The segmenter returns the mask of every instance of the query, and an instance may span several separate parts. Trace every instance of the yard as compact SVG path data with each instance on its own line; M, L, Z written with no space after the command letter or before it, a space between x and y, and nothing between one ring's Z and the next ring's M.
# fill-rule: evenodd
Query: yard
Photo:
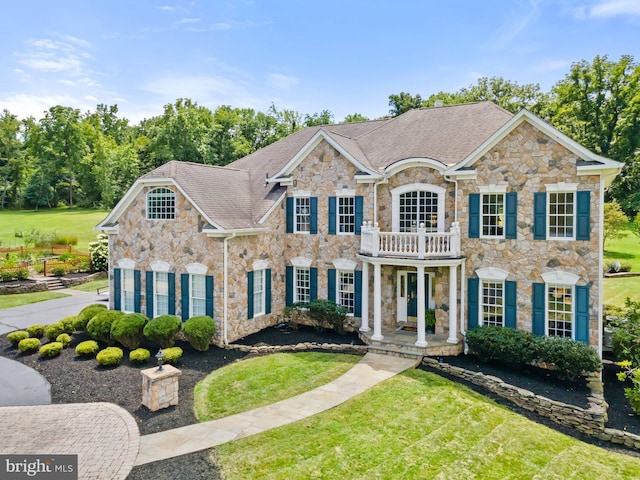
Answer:
M638 276L623 277L617 278L605 278L603 284L603 303L618 306L624 306L626 298L630 298L635 301L640 300L640 238L627 231L628 235L622 238L609 240L604 251L604 265L618 261L622 264L626 263L630 264L632 273L637 273Z

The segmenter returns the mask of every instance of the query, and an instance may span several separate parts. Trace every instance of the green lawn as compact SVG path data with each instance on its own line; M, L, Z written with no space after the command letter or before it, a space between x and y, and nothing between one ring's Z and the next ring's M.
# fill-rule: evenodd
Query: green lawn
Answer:
M632 479L640 477L640 459L608 451L580 441L531 421L458 384L421 370L412 370L388 380L334 409L289 425L216 447L212 453L213 461L221 466L223 477L227 479L307 479L311 478L350 479L593 479ZM254 363L250 369L255 372L261 367Z
M72 287L73 289L82 291L87 292L95 292L99 288L105 288L109 285L108 279L100 279L96 280Z
M108 210L70 208L56 208L58 209L24 210L0 210L0 224L4 226L0 231L1 247L18 247L24 245L23 239L15 236L16 231L28 232L35 229L42 234L54 233L60 235L75 235L78 239L77 249L87 251L89 242L95 241L98 232L92 228L107 216Z
M640 272L640 239L629 231L627 236L619 239L613 239L608 241L604 252L604 264L612 263L618 260L621 264L630 263L632 272ZM603 286L603 303L612 305L623 306L627 297L640 302L640 276L637 277L611 278L605 278Z
M45 291L41 292L5 295L0 295L0 310L49 300L65 297L70 295L62 293L49 291Z

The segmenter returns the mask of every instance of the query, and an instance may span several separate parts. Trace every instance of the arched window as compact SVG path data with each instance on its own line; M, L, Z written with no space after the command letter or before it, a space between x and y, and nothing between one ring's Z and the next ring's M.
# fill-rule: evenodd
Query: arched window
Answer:
M175 192L167 188L155 188L147 193L146 204L147 202L147 219L156 220L171 220L175 219Z
M392 190L393 230L400 232L410 232L415 231L423 223L427 232L433 232L444 231L444 198L445 188L433 185L416 183L402 186Z

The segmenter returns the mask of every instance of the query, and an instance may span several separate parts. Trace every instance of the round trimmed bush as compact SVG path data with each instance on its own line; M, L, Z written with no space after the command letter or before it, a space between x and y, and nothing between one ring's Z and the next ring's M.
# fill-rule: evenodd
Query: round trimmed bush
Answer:
M96 356L96 360L99 365L104 366L110 366L119 365L121 360L123 356L123 350L118 347L107 347L99 352Z
M182 331L187 341L198 351L206 351L209 347L216 330L216 326L213 318L206 316L196 316L187 320L182 327Z
M19 343L20 341L29 338L29 333L27 331L23 330L18 330L7 334L7 338L12 344L15 348Z
M175 342L176 335L180 331L182 324L181 320L177 316L168 314L151 319L144 328L143 332L145 337L160 344L162 349L173 346Z
M130 313L116 319L112 324L110 334L112 339L123 345L123 346L132 350L137 348L143 338L143 330L149 319L144 315L140 313Z
M87 323L98 313L108 310L105 304L93 304L87 306L82 309L73 321L73 326L76 331L82 331L86 330Z
M59 321L59 323L63 325L64 331L64 333L66 333L70 335L74 333L75 333L75 329L73 325L74 320L75 322L76 316L74 315L70 316L68 316Z
M94 356L99 349L98 343L94 340L87 340L80 343L76 346L75 351L76 355L88 357Z
M162 350L165 355L163 362L167 364L176 364L181 357L183 353L182 348L178 347L170 347L162 349Z
M48 325L45 330L45 335L50 341L54 341L60 334L65 333L65 326L60 322L59 322Z
M26 330L29 334L30 337L35 338L41 338L44 336L44 332L46 327L44 324L35 324L26 328Z
M112 343L111 332L111 328L115 320L125 315L122 311L106 310L95 315L88 323L85 330L95 339L110 344Z
M71 341L71 336L67 333L63 333L56 337L55 341L61 343L63 346L63 348L66 348Z
M30 353L34 352L39 349L40 345L40 340L37 338L27 338L20 341L18 345L19 350L23 353Z
M50 358L59 355L63 348L63 344L60 342L50 342L40 347L39 351L40 357L46 358Z
M129 358L131 362L138 363L145 363L150 358L150 354L149 350L142 348L138 348L129 352Z

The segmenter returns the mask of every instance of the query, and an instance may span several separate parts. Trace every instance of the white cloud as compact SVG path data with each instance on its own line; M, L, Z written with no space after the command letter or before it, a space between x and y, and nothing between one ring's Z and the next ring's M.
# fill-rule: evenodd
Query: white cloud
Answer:
M75 37L69 36L62 36L66 41L55 40L51 39L35 39L27 42L27 51L23 52L19 52L15 54L20 65L36 71L43 72L63 73L73 77L89 77L89 72L87 62L93 59L92 55L84 49L91 47L91 43Z
M271 74L267 76L267 81L269 85L275 88L284 90L289 89L295 86L299 83L299 79L297 77L289 76L282 74Z
M565 60L543 60L535 65L532 69L536 72L550 72L560 70L565 70L571 66L572 62Z
M45 95L41 96L28 94L14 94L0 99L0 104L12 113L22 119L32 116L37 119L43 118L45 112L49 110L52 106L59 105L67 106L80 109L83 112L96 107L83 100L67 95Z
M490 40L490 45L499 48L504 48L511 44L516 37L533 21L538 17L539 11L538 0L530 0L527 2L515 2L522 5L519 11L515 11L505 12L504 22L500 26Z
M201 21L199 18L182 18L175 23L180 24L190 24L197 23Z
M621 16L636 15L640 16L640 1L636 0L604 0L589 8L589 15L592 17L608 17Z

